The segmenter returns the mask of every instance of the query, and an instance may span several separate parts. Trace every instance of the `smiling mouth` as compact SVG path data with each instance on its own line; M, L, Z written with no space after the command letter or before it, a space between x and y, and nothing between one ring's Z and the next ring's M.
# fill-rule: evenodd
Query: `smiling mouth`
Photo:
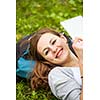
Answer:
M60 57L63 51L63 48L62 48L57 52L56 57L56 58Z

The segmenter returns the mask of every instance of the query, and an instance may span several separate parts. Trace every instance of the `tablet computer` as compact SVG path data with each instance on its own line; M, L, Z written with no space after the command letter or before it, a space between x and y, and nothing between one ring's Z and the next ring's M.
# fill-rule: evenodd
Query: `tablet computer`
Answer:
M72 38L73 39L76 37L83 37L83 17L81 16L76 16L78 17L74 17L61 22L60 23L68 33Z

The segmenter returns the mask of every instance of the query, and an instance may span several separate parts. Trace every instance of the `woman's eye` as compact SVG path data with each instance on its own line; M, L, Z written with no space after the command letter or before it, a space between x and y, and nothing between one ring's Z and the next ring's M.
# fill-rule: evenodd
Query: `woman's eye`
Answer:
M49 51L47 50L45 53L45 55L47 55Z
M55 39L52 43L52 45L54 45L56 41Z

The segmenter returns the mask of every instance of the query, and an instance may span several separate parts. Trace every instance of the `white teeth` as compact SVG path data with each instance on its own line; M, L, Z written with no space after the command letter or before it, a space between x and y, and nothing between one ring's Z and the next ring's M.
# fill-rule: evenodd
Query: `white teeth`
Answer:
M59 57L61 55L62 51L60 50L57 56Z
M54 58L57 58L57 54L56 57Z
M57 53L56 58L58 58L62 53L63 48L62 50L61 48L59 52L58 50L58 55Z

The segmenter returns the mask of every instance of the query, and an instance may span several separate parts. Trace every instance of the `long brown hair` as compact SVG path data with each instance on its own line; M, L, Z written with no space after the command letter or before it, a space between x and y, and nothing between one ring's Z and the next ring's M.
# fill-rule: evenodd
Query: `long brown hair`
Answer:
M43 29L42 29L38 31L31 37L30 42L30 54L32 58L32 59L36 61L35 68L33 70L31 78L31 85L32 89L36 90L40 88L41 87L47 89L49 88L48 81L48 74L52 68L53 68L57 65L55 65L47 61L38 53L37 48L37 44L41 36L46 33L50 33L56 35L60 37L61 35L61 33L59 33L51 29L45 28Z

